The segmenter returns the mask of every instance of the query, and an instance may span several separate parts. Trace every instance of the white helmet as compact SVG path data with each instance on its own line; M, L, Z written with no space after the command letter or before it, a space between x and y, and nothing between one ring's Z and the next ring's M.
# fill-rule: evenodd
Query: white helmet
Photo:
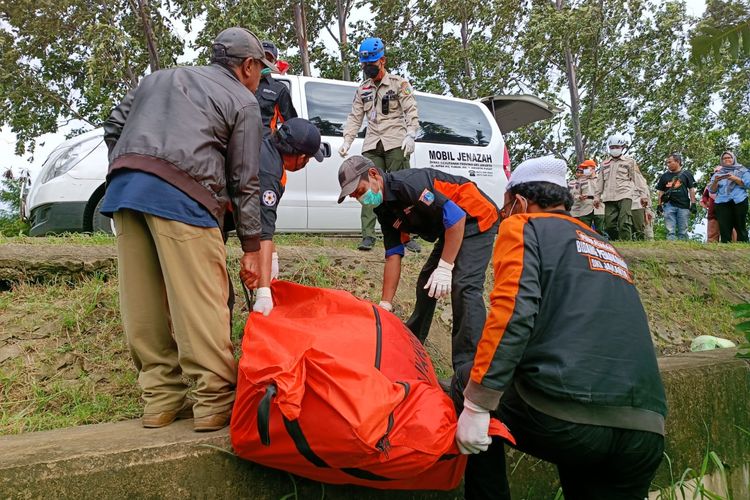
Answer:
M614 157L620 157L628 147L628 139L622 134L617 134L617 133L610 136L607 140L607 147L610 155Z

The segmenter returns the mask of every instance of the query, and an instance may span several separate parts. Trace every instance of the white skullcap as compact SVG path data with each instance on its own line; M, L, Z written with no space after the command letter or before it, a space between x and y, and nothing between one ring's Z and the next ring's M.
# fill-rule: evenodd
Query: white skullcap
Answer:
M549 182L564 187L568 187L566 176L568 169L567 165L565 161L551 156L543 156L545 157L534 158L523 161L512 173L509 181L506 187L507 190L516 185L529 182Z

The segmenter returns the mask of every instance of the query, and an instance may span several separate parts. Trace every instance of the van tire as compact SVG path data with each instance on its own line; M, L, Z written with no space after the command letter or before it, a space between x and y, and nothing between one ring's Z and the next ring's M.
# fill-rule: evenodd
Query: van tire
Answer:
M110 235L114 234L113 229L112 219L101 214L100 210L102 206L104 198L103 193L102 195L96 204L91 217L91 225L93 233L102 232Z

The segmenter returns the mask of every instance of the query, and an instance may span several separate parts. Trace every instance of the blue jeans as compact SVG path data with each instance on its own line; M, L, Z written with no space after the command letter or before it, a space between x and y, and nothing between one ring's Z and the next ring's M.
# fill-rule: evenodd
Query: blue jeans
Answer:
M679 208L667 201L663 210L667 235L667 240L673 240L677 239L684 240L688 239L687 231L690 212L689 208ZM677 234L675 237L675 228L677 230Z

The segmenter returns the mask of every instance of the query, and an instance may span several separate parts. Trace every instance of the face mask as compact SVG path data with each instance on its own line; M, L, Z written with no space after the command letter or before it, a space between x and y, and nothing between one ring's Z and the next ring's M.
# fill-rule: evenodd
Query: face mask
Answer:
M380 205L383 201L383 196L381 192L375 193L370 189L357 199L362 205L367 206L376 207Z
M270 75L272 72L273 71L269 68L265 68L261 70L261 75L264 76Z
M286 170L293 172L299 170L305 166L307 161L307 157L303 155L285 155L287 154L283 155L282 154L283 166Z
M623 153L623 148L621 147L610 147L609 150L610 155L614 157L620 157Z
M514 196L513 202L512 203L510 209L506 211L504 206L501 210L500 213L501 218L504 220L511 216L518 200L519 199ZM522 213L525 213L528 207L528 202L526 202L526 209L525 207Z
M371 79L376 77L379 74L380 70L377 64L365 64L363 67L363 71L366 77Z
M593 169L584 169L583 171L583 175L585 176L589 176L593 174Z

